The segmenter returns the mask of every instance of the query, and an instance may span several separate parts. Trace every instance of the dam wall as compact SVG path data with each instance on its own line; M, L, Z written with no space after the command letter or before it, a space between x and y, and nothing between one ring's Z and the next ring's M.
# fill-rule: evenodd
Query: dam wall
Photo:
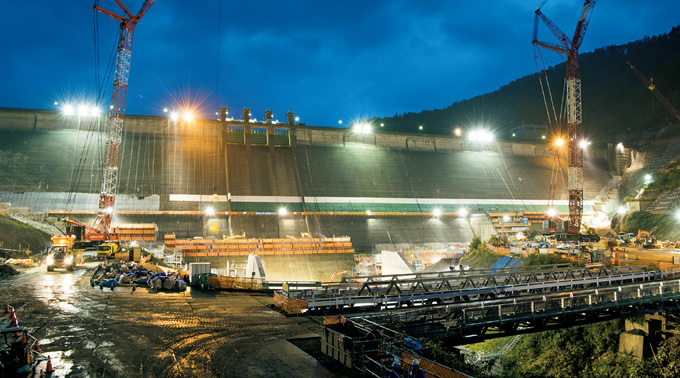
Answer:
M437 209L446 212L457 212L463 207L478 215L489 211L544 211L547 205L555 160L547 144L518 143L501 141L485 145L472 143L458 137L392 133L357 134L347 130L296 125L226 120L171 121L167 117L129 116L125 118L118 186L117 210L170 212L175 211L203 211L209 206L220 212L252 212L256 214L223 216L221 235L245 234L258 237L299 237L300 232L309 232L316 236L350 235L357 251L373 252L376 244L460 242L471 239L473 235L491 235L492 229L485 216L477 220L446 216L439 218L423 215ZM49 210L95 210L101 181L102 147L106 138L104 116L86 117L64 116L55 110L0 109L0 200L38 212ZM204 236L206 217L170 215L117 215L120 223L157 223L160 232L174 232L179 237ZM596 196L611 179L607 150L588 149L584 157L584 194L587 212ZM563 173L563 186L558 179L557 201L563 212L566 208L566 179L566 167L563 163L557 173ZM304 216L293 214L302 211L323 213ZM276 213L283 207L290 213L283 217ZM369 212L387 212L391 215L371 216Z

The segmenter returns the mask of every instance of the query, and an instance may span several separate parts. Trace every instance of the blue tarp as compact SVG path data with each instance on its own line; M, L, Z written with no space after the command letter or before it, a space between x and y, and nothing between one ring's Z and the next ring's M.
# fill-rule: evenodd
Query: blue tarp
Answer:
M493 264L489 273L497 273L500 268L520 267L523 260L513 257L504 256L500 258Z

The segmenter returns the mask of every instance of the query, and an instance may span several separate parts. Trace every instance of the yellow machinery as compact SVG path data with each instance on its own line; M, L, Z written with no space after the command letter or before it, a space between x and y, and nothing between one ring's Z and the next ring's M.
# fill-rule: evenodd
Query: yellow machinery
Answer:
M99 245L97 251L97 258L105 258L109 259L114 258L115 254L120 251L120 247L118 243L114 242L104 242Z
M75 257L72 248L73 244L75 240L75 236L55 236L51 238L53 245L49 248L47 257L46 258L47 271L50 272L59 267L65 267L68 271L73 271L76 265Z

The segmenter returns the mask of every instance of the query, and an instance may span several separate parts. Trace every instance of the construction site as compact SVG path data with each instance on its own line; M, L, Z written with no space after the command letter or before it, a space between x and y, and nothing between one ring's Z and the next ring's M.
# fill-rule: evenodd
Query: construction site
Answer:
M626 146L611 141L587 144L581 118L581 89L578 54L595 2L586 0L573 37L567 37L538 9L535 16L558 38L559 45L534 39L534 46L558 53L567 60L565 119L548 111L549 128L564 126L564 135L556 140L472 138L473 127L447 136L305 125L291 109L279 121L271 110L216 108L216 119L203 119L171 108L164 117L124 114L133 32L155 1L146 0L136 15L120 4L122 15L94 6L121 25L108 115L71 104L49 109L0 108L0 216L41 231L53 242L42 250L29 246L1 248L4 269L0 285L0 302L6 309L0 328L4 338L1 377L50 375L79 377L364 376L387 377L395 365L405 374L419 365L427 377L466 377L470 376L423 354L421 341L440 339L455 347L507 336L502 350L510 351L524 334L637 316L621 335L619 353L642 358L650 356L649 341L661 334L675 335L674 323L662 315L677 310L680 297L680 241L656 239L655 229L622 233L625 216L637 212L667 213L678 192L649 201L635 194L647 189L648 175L680 160L680 138L658 141L652 146ZM536 256L561 256L561 260L528 266L522 263ZM647 78L631 64L627 63L644 84ZM674 107L655 92L664 105Z

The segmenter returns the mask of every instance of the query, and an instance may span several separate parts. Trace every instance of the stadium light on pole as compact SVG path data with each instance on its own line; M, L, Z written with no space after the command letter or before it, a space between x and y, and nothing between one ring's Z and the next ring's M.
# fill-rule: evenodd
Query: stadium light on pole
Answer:
M468 140L478 143L490 143L494 141L494 135L491 131L483 129L471 130L467 135Z

